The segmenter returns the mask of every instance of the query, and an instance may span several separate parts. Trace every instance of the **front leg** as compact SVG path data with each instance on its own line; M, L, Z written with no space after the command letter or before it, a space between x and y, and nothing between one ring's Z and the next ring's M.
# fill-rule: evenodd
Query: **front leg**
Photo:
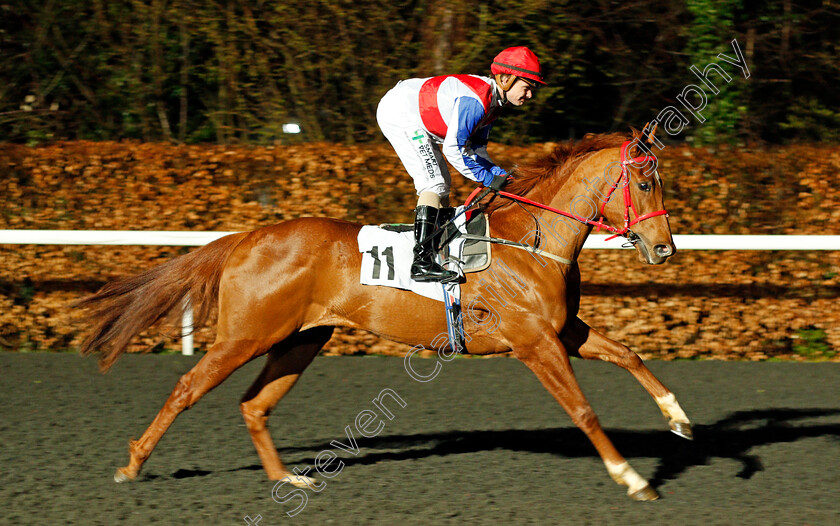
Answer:
M578 318L574 318L566 326L560 335L560 339L571 354L590 360L601 360L615 364L630 372L653 398L664 416L668 420L669 428L677 435L690 440L693 436L689 420L677 401L675 395L661 383L645 365L639 356L626 346L603 335Z
M520 334L539 334L536 338L513 345L514 355L533 371L543 385L568 413L574 424L584 432L593 444L600 455L611 477L618 483L628 487L627 493L634 500L647 501L659 498L657 492L635 471L618 451L603 431L595 414L582 392L576 379L564 345L553 333L549 325L532 331L519 331Z

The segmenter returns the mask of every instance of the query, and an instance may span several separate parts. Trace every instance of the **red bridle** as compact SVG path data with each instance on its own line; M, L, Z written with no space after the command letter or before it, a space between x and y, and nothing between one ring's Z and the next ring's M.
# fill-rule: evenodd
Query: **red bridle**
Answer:
M656 163L656 156L644 156L625 159L626 150L631 141L625 141L621 148L621 174L604 199L599 211L601 217L597 222L593 220L560 210L505 191L499 191L498 194L505 197L571 218L582 223L594 226L598 229L602 228L615 234L606 239L610 239L620 236L626 236L631 226L650 218L663 215L668 216L667 211L664 209L639 216L633 203L630 188L630 175L627 165L652 161ZM625 209L623 230L604 223L604 209L614 191L623 183L623 190ZM483 189L477 188L466 200L467 207L471 203L476 194ZM631 220L631 210L635 218Z

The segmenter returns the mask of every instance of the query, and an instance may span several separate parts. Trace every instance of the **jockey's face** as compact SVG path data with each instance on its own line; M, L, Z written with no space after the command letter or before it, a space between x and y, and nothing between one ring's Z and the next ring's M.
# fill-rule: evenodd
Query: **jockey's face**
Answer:
M522 106L525 102L533 97L537 89L521 78L517 78L517 79L511 88L506 92L506 96L509 103L515 106Z

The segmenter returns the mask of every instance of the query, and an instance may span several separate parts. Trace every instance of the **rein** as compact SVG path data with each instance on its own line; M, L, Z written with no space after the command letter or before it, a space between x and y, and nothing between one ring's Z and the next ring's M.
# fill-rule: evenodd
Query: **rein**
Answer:
M491 237L469 234L460 234L459 237L468 240L485 241L495 244L499 244L516 248L554 260L567 265L571 265L573 261L547 252L528 244L511 241L506 239Z
M655 156L643 156L626 159L626 150L631 141L627 140L621 147L621 174L604 199L599 210L601 217L598 221L576 215L529 199L524 197L501 190L497 192L500 196L549 211L575 220L579 222L612 232L614 235L607 238L608 240L619 236L628 237L628 233L632 234L630 227L647 219L654 217L669 214L664 209L639 216L631 197L630 188L630 173L626 165L657 160ZM604 209L613 193L622 184L625 210L624 217L624 227L621 229L604 223ZM480 192L488 189L476 188L464 203L467 207L471 206L474 197ZM631 220L630 215L631 210L635 218Z

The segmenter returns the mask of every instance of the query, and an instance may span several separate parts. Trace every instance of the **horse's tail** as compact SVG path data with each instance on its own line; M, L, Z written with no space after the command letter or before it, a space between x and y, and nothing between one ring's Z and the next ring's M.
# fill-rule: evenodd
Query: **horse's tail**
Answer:
M108 284L94 294L78 301L73 305L89 309L84 319L95 328L82 344L81 353L85 355L100 351L99 367L104 373L127 348L131 340L141 332L172 313L183 313L184 299L188 298L195 311L193 328L201 327L211 314L218 298L220 279L227 260L232 251L247 234L241 233L226 236L190 253L178 257L137 275L124 278Z

